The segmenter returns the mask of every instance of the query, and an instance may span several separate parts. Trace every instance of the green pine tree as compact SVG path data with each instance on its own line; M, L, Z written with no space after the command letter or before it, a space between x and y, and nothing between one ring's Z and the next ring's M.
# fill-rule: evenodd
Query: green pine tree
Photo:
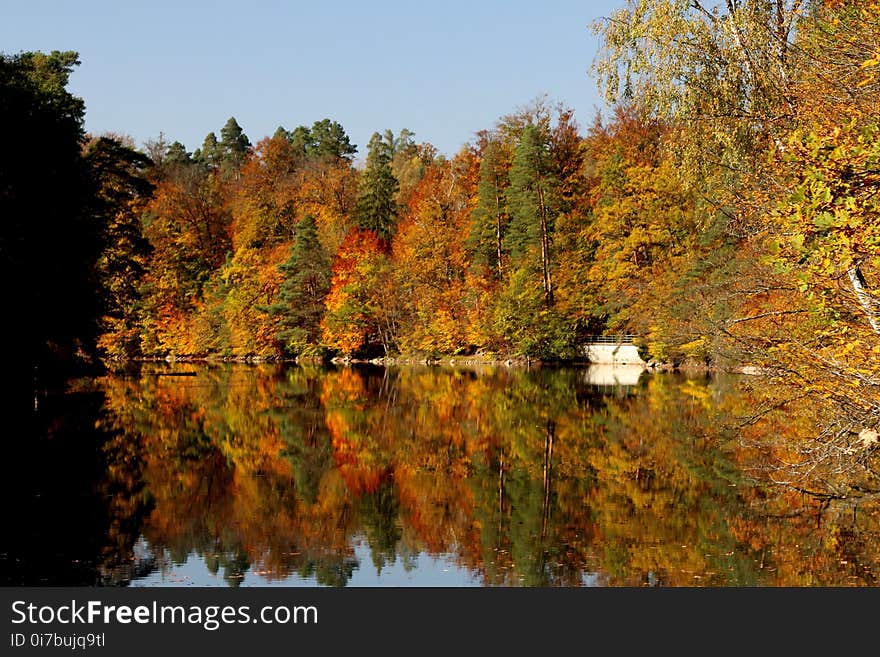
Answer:
M359 228L372 231L380 238L387 242L392 238L396 224L397 212L396 196L398 189L398 182L393 173L391 167L393 144L382 138L378 133L374 133L369 141L366 166L361 179L354 217Z
M287 138L293 149L294 154L299 158L303 160L307 157L312 144L312 138L310 129L305 126L298 126L291 132L287 132Z
M331 160L341 159L350 160L357 152L357 148L351 143L342 126L337 122L326 118L314 123L311 128L300 125L291 132L279 127L275 134L276 138L280 136L288 140L299 157L317 160Z
M473 263L486 268L499 280L503 277L503 242L509 220L505 193L508 182L506 169L501 145L494 141L489 141L483 152L479 170L479 181L477 189L478 199L477 205L471 215L471 225L467 245Z
M203 163L209 167L217 167L220 159L220 151L216 135L213 131L207 134L203 142L202 147L193 153L193 159Z
M191 163L191 156L182 143L178 141L174 141L167 148L163 162L163 165L167 167L172 167L185 165Z
M288 355L300 355L318 346L321 332L320 323L324 310L324 299L329 290L331 274L330 261L318 238L315 220L312 215L307 215L296 225L295 236L288 260L279 267L286 277L280 288L276 302L265 310L281 319L281 329L276 337Z
M504 242L512 263L524 266L529 256L536 252L540 254L540 267L546 304L552 305L554 296L552 278L551 250L557 202L557 192L558 184L552 171L552 163L549 157L549 138L538 126L529 125L524 128L515 150L509 177L510 184L505 194L510 212L510 223Z
M243 164L251 146L251 143L234 117L230 117L222 129L218 146L221 170L224 175L228 175L237 172Z
M311 139L311 146L308 152L309 156L318 159L346 159L350 160L357 151L356 147L352 145L342 126L337 122L326 118L314 123L310 131Z

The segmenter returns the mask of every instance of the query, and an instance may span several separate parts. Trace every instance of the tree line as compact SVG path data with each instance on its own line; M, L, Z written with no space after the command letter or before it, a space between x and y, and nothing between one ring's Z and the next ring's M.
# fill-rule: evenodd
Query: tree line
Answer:
M86 135L83 130L84 103L64 90L77 53L28 53L3 59L11 82L28 80L30 97L9 110L26 114L32 104L49 102L66 111L66 144L35 128L48 142L43 149L24 142L9 151L4 171L13 177L5 239L13 247L4 263L19 286L22 319L8 343L35 340L33 363L44 361L47 352L60 359L223 356L342 357L474 355L562 360L576 358L583 336L605 330L650 334L645 320L648 300L664 296L653 285L695 238L693 198L679 188L674 167L662 161L662 142L668 127L622 104L605 123L599 117L583 136L571 109L541 97L482 131L450 158L406 129L373 134L362 166L354 161L358 150L338 123L326 118L290 131L283 127L253 145L234 117L191 153L180 141L150 140L140 150L126 135ZM665 360L675 337L651 350ZM644 199L642 184L653 186L654 200ZM41 96L50 84L54 98ZM48 186L62 193L45 195Z

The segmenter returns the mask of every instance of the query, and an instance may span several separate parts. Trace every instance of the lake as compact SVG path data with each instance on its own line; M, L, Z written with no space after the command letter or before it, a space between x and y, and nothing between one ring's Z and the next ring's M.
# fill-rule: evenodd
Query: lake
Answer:
M0 583L9 586L593 586L873 586L880 571L878 511L866 501L836 503L768 485L759 476L760 455L737 428L753 403L737 375L696 375L600 367L407 367L148 363L96 379L75 381L65 393L39 396L32 415L10 424L3 489L6 517L0 547Z

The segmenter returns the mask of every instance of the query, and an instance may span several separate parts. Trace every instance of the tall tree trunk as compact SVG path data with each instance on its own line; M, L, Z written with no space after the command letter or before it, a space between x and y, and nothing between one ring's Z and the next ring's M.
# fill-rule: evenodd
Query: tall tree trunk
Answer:
M855 265L847 271L853 289L865 315L873 330L876 334L880 335L880 303L869 290L863 275L858 265Z
M550 255L549 232L547 221L547 212L544 200L544 194L542 186L538 185L539 212L540 216L542 269L546 306L552 306L554 299L550 267Z
M546 424L545 444L543 464L543 498L542 509L541 536L542 545L546 536L547 526L550 513L550 505L553 449L555 440L555 432L556 426L554 420L548 420Z
M498 510L497 547L501 547L503 532L504 506L505 492L505 469L504 454L503 447L499 459L498 499Z
M501 203L501 197L497 190L499 189L496 183L496 211L495 215L496 223L496 247L497 269L497 274L498 280L503 280L502 261L502 244Z

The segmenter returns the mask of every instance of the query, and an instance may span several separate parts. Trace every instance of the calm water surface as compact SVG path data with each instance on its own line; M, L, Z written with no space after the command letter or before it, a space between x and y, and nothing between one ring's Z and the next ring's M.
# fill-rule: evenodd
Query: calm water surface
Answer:
M874 586L878 570L878 514L870 508L821 505L801 496L781 496L751 481L748 449L728 428L747 404L734 378L591 368L481 369L203 365L164 363L76 384L68 393L40 398L33 415L7 435L4 530L0 545L0 583L5 585L262 586Z

